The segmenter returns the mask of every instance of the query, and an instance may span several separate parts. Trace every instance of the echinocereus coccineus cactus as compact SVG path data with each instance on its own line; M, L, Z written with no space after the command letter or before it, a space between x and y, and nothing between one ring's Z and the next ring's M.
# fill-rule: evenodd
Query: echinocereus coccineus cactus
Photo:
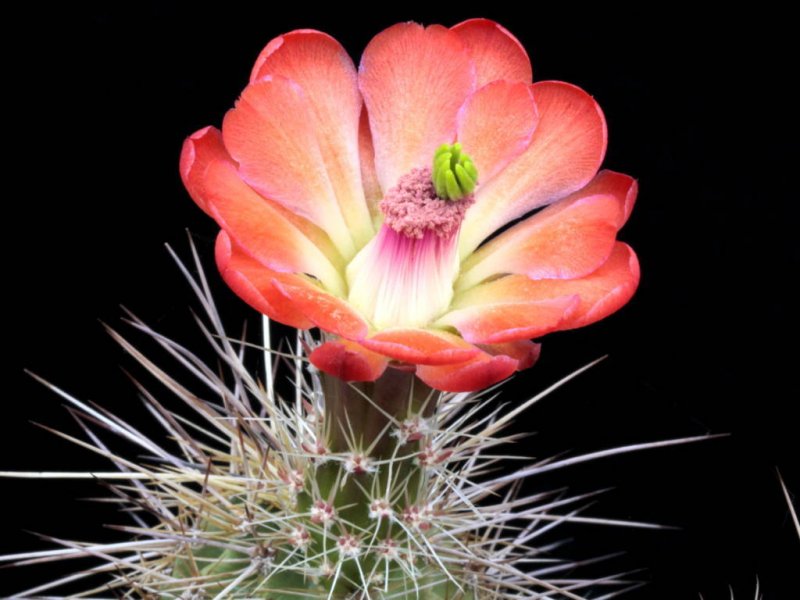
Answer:
M85 474L111 482L120 500L130 505L134 523L119 528L133 539L113 544L69 543L66 550L4 557L19 562L93 555L103 564L63 581L43 583L23 592L30 596L81 581L88 596L118 589L127 598L396 598L400 599L579 598L585 589L602 584L606 594L626 588L624 579L563 576L577 564L553 559L538 542L557 523L574 519L583 497L521 492L521 479L590 457L536 463L508 473L493 470L513 437L503 429L538 397L500 408L485 390L537 361L540 336L593 323L622 307L634 293L640 275L635 253L616 238L635 202L637 183L627 175L599 170L606 150L606 124L598 104L583 90L563 82L533 82L530 61L517 39L495 22L475 18L450 28L403 23L384 30L367 45L358 68L336 40L319 31L299 30L272 39L257 59L249 83L218 129L209 126L186 139L179 168L192 199L221 226L215 249L220 274L237 295L266 317L299 329L289 353L265 344L266 378L246 367L247 344L226 335L197 260L198 277L182 266L206 313L202 327L221 364L209 367L192 351L133 321L194 376L192 385L167 373L114 331L114 337L185 405L170 409L142 386L143 398L168 439L158 440L56 388L71 404L94 449L114 462L120 472ZM126 460L107 447L90 425L123 437L146 453L146 461ZM294 388L289 398L276 391L273 357L279 357Z

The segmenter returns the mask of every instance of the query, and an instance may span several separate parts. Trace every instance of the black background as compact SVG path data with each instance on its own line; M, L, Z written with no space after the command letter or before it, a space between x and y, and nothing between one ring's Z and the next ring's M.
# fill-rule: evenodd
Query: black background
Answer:
M800 551L774 472L779 466L791 490L800 493L797 465L795 281L798 275L796 161L798 100L788 88L795 72L782 16L731 12L706 18L664 6L644 13L533 9L530 17L493 3L476 12L445 5L439 12L392 6L388 17L343 5L321 11L302 4L282 7L294 15L281 18L268 3L201 9L193 5L140 3L135 10L103 9L33 15L18 22L24 39L10 56L23 81L5 92L7 149L5 204L13 216L6 220L6 325L0 469L109 469L102 460L28 423L33 420L74 433L78 430L56 397L21 374L28 367L83 399L94 399L149 431L145 414L119 365L130 368L132 361L104 335L98 319L118 326L121 302L161 329L190 343L199 342L188 314L193 298L163 248L166 241L186 256L185 227L192 231L216 282L209 251L217 227L192 204L179 181L177 163L182 138L208 123L217 125L243 87L258 51L274 36L297 27L319 28L339 38L356 59L372 35L400 19L451 25L472 15L495 18L517 35L532 55L535 80L563 79L592 92L607 114L610 144L605 166L635 175L642 185L638 205L621 237L637 249L644 275L638 295L624 310L599 325L546 339L541 364L506 386L509 401L538 390L601 354L611 358L529 411L514 427L540 433L524 442L524 452L543 455L708 433L731 433L730 438L607 460L529 482L530 489L570 484L576 492L613 487L587 514L671 524L677 531L636 531L584 526L566 532L575 540L562 550L577 557L623 551L608 570L644 569L634 576L652 582L630 598L724 598L731 583L739 598L751 598L757 575L768 599L795 598ZM45 545L25 530L80 540L116 538L102 524L124 522L112 507L79 500L102 492L94 483L1 481L4 523L0 552L38 549ZM0 594L35 584L72 566L0 572ZM215 292L233 330L253 315L221 284Z

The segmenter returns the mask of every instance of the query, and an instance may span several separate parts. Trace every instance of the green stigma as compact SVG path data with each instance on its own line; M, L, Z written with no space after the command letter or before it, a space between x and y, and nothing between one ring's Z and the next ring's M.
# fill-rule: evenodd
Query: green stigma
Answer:
M460 200L474 191L478 178L478 172L471 158L466 154L462 152L462 147L460 143L449 144L445 143L438 148L434 154L432 172L432 180L436 193L440 198L453 201Z

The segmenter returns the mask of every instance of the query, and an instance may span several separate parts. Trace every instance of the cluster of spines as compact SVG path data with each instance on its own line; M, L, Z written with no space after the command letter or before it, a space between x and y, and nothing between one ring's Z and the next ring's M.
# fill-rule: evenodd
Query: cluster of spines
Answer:
M102 563L71 576L23 591L19 596L37 596L65 584L86 583L82 596L120 591L127 598L329 598L396 599L439 598L580 598L579 591L594 586L621 591L633 584L623 578L557 579L559 573L574 569L576 563L543 558L529 545L559 522L580 521L576 507L587 495L553 501L554 493L520 494L520 480L540 472L594 458L589 456L535 464L510 474L491 474L499 457L492 450L513 440L501 432L514 417L545 395L541 394L508 410L487 395L441 394L431 415L419 412L392 419L381 436L394 439L391 451L374 458L347 426L347 449L332 452L327 441L332 424L326 423L321 379L301 354L288 356L287 365L294 370L295 399L279 399L271 386L263 386L244 365L244 345L226 336L198 262L199 280L184 272L197 292L211 327L200 325L229 372L227 376L134 318L130 322L190 370L206 393L201 394L165 372L114 331L111 335L194 414L168 409L143 386L139 386L145 404L180 451L173 452L106 411L87 405L54 386L48 386L70 403L90 442L60 434L112 461L120 472L82 474L87 479L106 480L131 509L134 524L116 527L129 539L107 545L54 540L67 548L0 557L17 565L78 557L93 557ZM138 446L157 461L139 462L114 454L91 428L97 426ZM298 348L316 343L307 335ZM628 451L624 447L601 455Z

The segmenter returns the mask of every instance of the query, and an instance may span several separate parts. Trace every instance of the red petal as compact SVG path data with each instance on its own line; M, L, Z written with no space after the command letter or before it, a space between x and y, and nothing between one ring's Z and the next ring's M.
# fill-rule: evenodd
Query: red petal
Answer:
M468 212L462 227L460 245L463 259L491 234L505 224L524 215L534 209L564 197L586 185L595 175L602 161L606 146L606 125L602 112L592 97L577 87L561 82L542 82L533 85L534 96L539 112L539 121L529 147L499 174L476 191L476 203Z
M277 321L296 328L305 329L312 327L313 323L297 310L289 300L274 288L273 281L279 274L265 267L247 255L239 248L233 245L228 235L223 231L218 235L215 252L217 264L223 278L236 294L256 310Z
M478 169L480 184L487 182L528 147L538 120L538 113L530 85L505 81L495 81L478 90L467 99L459 114L458 138Z
M583 190L587 194L597 194L606 193L612 195L622 203L622 212L616 226L619 230L627 221L633 209L638 193L638 184L636 180L627 175L609 170L602 170L588 186Z
M287 78L300 86L310 106L317 138L326 170L342 213L359 246L365 244L375 233L365 199L361 179L358 142L359 125L362 103L355 66L344 48L333 37L321 32L307 29L290 32L271 41L258 58L251 77L251 82L275 75Z
M518 361L517 370L519 371L532 367L538 360L541 353L541 344L533 342L529 340L517 340L519 341L488 345L481 345L480 348L492 355L503 355L508 356Z
M359 128L359 145L361 172L365 195L374 223L378 223L382 216L381 212L378 205L383 196L375 167L374 156L374 149L366 106L362 110Z
M365 320L345 301L325 291L313 283L297 276L291 279L283 277L274 281L275 287L287 298L293 303L295 307L317 326L324 330L341 336L348 339L358 340L364 338L368 331L368 326Z
M437 321L437 325L455 327L466 340L473 343L493 344L537 337L555 330L563 328L563 323L576 310L580 299L575 295L568 295L551 298L530 300L510 297L495 297L488 294L484 297L476 298L474 292L470 299L473 304L452 310Z
M191 196L206 213L211 214L207 205L209 192L206 188L208 166L215 161L228 164L235 170L237 166L223 145L221 132L213 127L207 127L195 133L186 140L183 147L180 162L180 170L182 178ZM325 253L328 258L336 262L337 266L344 266L328 235L321 229L307 220L277 204L265 200L286 219L289 221Z
M440 26L423 27L414 23L401 23L388 28L374 37L365 49L359 71L359 85L367 107L375 150L375 163L379 180L384 191L393 187L401 176L414 168L428 166L437 147L444 142L452 142L455 136L457 112L467 96L473 91L475 80L474 66L464 45L456 34Z
M205 172L209 164L216 160L231 160L223 144L220 131L213 127L207 127L198 131L186 139L182 148L179 167L182 180L187 190L192 198L202 210L209 214L204 187Z
M389 361L384 357L365 349L358 344L346 340L328 341L313 350L309 357L312 364L322 371L346 381L373 381L382 375Z
M517 361L511 357L502 355L493 356L482 352L472 359L463 363L440 366L421 365L417 367L416 375L424 382L432 388L448 392L466 392L480 390L499 382L513 374L517 368Z
M586 187L523 221L481 247L464 262L460 279L456 284L456 289L467 289L495 275L511 273L524 274L533 279L572 279L582 277L594 271L607 260L613 248L617 231L625 219L625 214L635 195L635 181L628 176L604 170Z
M530 84L532 80L532 70L530 60L523 46L510 32L500 25L490 20L477 18L465 21L452 28L467 46L475 63L478 79L478 87L495 80L505 80Z
M532 280L522 275L510 275L479 285L456 296L453 303L454 310L441 318L438 324L451 324L457 327L468 341L495 342L532 337L552 331L581 327L601 319L621 308L632 296L639 282L639 267L635 254L626 244L618 242L607 261L593 273L583 278L570 280L556 279ZM558 320L559 305L565 307L563 318ZM523 329L530 324L532 330ZM516 324L520 325L520 329L514 330Z
M275 271L297 273L309 273L321 280L331 291L343 293L344 285L340 274L325 254L289 220L269 202L265 200L240 179L232 164L216 161L209 165L206 172L205 187L210 212L220 225L241 248L264 266Z
M577 309L563 325L562 329L572 329L584 326L598 321L617 311L629 301L638 286L640 275L639 263L635 253L627 244L618 242L608 261L599 269L590 275L581 279L561 282L556 281L550 282L552 286L551 293L575 293L580 296L581 302Z
M299 85L285 78L275 75L251 84L245 89L235 108L227 113L223 123L223 136L226 147L238 163L241 177L258 192L309 220L326 231L346 260L355 253L353 240L338 206L336 196L325 167L325 161L317 139L317 124L311 105Z
M381 331L368 338L361 340L361 344L367 348L394 359L414 364L439 365L463 362L471 358L478 353L478 349L471 345L466 343L458 336L441 331L414 329L393 329Z

